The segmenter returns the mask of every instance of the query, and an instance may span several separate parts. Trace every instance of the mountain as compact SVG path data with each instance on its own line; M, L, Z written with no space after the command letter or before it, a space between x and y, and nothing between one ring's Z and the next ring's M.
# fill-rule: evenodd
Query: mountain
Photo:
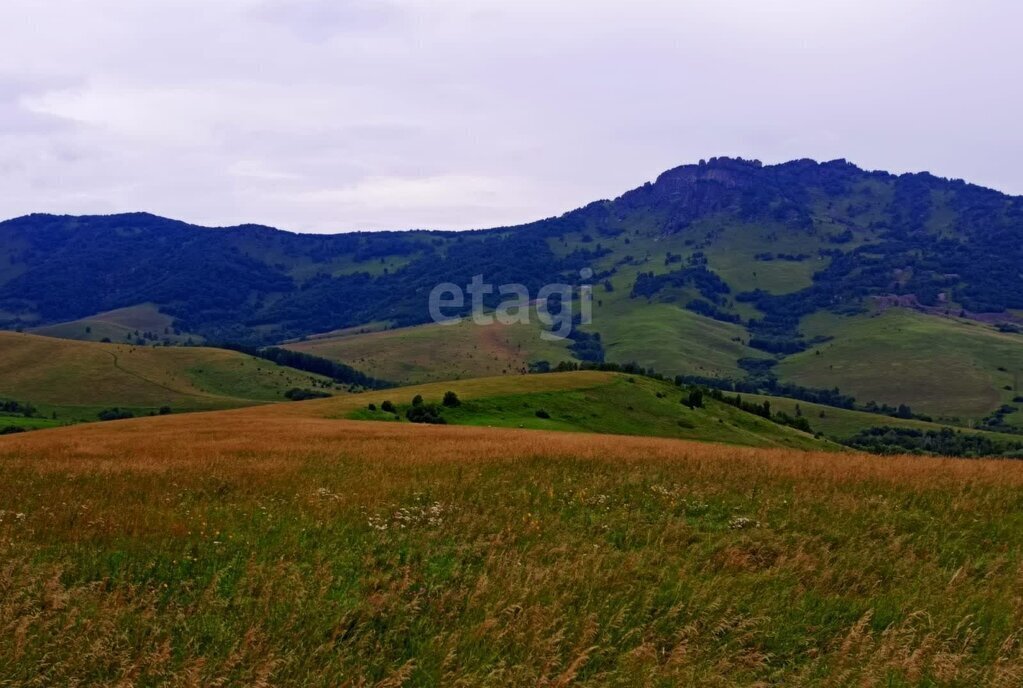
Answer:
M87 217L28 216L0 223L0 324L11 329L44 327L144 305L173 320L172 334L221 341L269 344L345 328L411 327L430 321L426 296L441 281L464 285L477 273L493 284L522 283L533 294L550 282L582 283L581 269L594 269L595 301L593 325L575 329L570 354L582 359L638 362L670 374L830 388L857 396L858 403L902 404L950 418L1023 423L1015 404L1023 362L1023 198L924 173L897 175L863 170L843 160L820 163L805 159L767 167L756 161L718 158L676 168L614 200L599 201L557 217L519 226L469 232L426 231L301 235L259 226L208 229L145 214Z

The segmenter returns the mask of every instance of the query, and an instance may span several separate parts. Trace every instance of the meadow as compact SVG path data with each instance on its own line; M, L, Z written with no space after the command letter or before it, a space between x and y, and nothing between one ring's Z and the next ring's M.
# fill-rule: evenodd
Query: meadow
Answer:
M526 373L530 361L545 360L554 365L563 360L573 360L566 341L547 341L540 338L541 324L532 312L533 320L528 324L504 325L496 322L489 325L478 325L467 319L455 325L432 324L364 333L355 328L351 331L317 336L301 341L285 344L286 348L346 363L361 370L372 370L375 377L403 384L416 384L434 381Z
M671 383L646 377L594 371L454 381L381 391L352 397L330 406L337 408L354 408L344 417L365 420L390 421L402 420L414 395L422 395L426 404L441 404L445 391L454 391L460 399L459 406L441 409L445 422L451 424L650 436L691 439L757 447L786 447L800 449L842 450L828 441L743 411L706 396L701 408L690 408L680 402L689 393ZM386 399L395 404L397 413L388 413L380 407Z
M339 397L308 402L90 424L0 438L0 686L105 685L427 686L432 685L726 686L747 685L1017 686L1022 680L1023 465L1017 462L886 457L727 446L658 438L346 420L354 399Z
M54 415L59 422L96 420L98 411L114 407L126 409L137 415L152 413L167 405L174 412L230 408L282 400L287 389L330 384L327 379L233 351L203 347L160 347L68 340L34 335L0 331L0 398L31 403L46 417Z
M849 317L821 314L807 318L804 329L810 336L827 332L836 338L809 350L786 358L776 368L780 378L807 386L826 388L837 386L862 402L873 401L892 404L907 403L916 410L939 416L965 420L982 418L1002 404L1009 403L1021 393L1019 386L1023 377L1023 335L998 332L992 327L977 322L926 315L905 309L891 309Z

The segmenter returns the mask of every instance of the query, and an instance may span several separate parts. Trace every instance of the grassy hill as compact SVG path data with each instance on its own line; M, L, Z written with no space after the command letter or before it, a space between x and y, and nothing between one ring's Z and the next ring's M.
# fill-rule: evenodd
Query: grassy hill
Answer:
M654 436L690 439L759 447L785 447L801 449L841 449L838 446L708 398L703 408L690 409L679 402L683 392L672 384L639 376L590 371L456 381L383 391L320 404L321 408L357 408L342 415L346 418L387 421L401 420L414 395L422 395L426 403L440 404L446 390L455 391L462 403L457 407L442 409L444 419L451 424ZM384 400L391 400L398 409L397 417L378 408ZM539 418L538 411L549 416ZM366 408L372 403L376 410Z
M465 320L455 325L440 325L434 324L364 333L356 331L319 336L303 341L285 344L287 348L346 363L362 370L372 370L375 377L407 384L413 384L432 381L526 373L529 363L543 359L553 363L573 359L566 342L551 342L541 339L539 322L528 325L506 325L498 323L482 326Z
M0 627L14 630L0 646L2 676L13 685L44 683L321 686L356 685L648 686L1018 685L1023 669L1018 639L1023 633L1019 572L1023 564L1023 463L886 457L714 445L670 439L478 427L374 423L322 417L356 397L92 424L0 438L0 557L3 561ZM526 376L500 383L535 384Z
M179 332L175 326L175 319L163 313L154 305L149 303L117 309L72 321L44 326L31 329L31 333L47 336L87 341L107 341L115 343L136 343L140 341L179 344L189 341L201 343L202 337Z
M892 309L852 317L818 316L805 325L807 332L828 332L834 339L804 352L788 357L778 365L777 372L782 379L813 387L828 388L836 386L864 401L873 400L892 404L907 403L917 410L938 416L979 419L1001 405L1010 403L1023 392L1023 335L1000 332L984 324L960 319L931 316L904 309Z
M125 408L138 416L168 405L175 412L233 407L283 400L284 391L296 387L307 388L327 380L232 351L201 347L151 347L76 341L25 334L0 332L0 398L33 403L47 417L55 412L60 421L95 420L98 411L113 407Z

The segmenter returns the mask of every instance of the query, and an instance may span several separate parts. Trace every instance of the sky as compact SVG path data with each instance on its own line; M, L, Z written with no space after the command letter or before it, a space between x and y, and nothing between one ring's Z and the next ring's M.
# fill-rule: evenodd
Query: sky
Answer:
M145 211L214 227L252 222L305 232L422 228L461 229L508 225L552 216L601 198L612 198L678 165L725 154L776 163L795 158L847 159L866 168L900 172L925 170L1023 195L1023 52L1017 43L1023 4L1014 0L621 0L4 0L0 5L0 218L38 212L85 214Z

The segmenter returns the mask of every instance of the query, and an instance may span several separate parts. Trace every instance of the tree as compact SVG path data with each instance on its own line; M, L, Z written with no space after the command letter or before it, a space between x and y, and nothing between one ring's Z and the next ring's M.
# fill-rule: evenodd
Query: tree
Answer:
M447 391L444 396L442 402L443 406L448 407L456 407L461 405L461 402L457 395L454 391Z
M417 394L413 398L411 403L413 407L423 406L424 401L422 395Z
M385 412L392 413L396 413L396 409L394 405L391 401L387 400L381 404L381 410Z
M698 388L694 388L690 393L688 399L688 406L693 409L703 407L703 399L704 395L702 390Z

